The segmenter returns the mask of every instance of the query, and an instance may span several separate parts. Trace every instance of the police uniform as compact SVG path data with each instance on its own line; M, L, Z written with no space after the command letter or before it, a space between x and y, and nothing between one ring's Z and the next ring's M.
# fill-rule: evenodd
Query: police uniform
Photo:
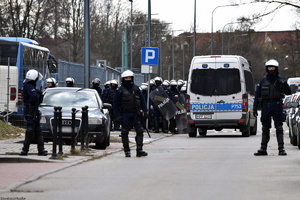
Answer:
M114 103L113 101L114 101L115 92L116 92L118 86L116 82L116 84L112 84L110 88L109 87L104 97L103 101L106 103L108 103L112 105L112 107ZM109 113L111 117L112 121L111 126L111 128L113 124L113 126L112 130L114 130L115 131L120 129L120 124L119 120L114 118L113 112L113 106L112 108L112 109L109 109Z
M177 82L175 80L171 80L170 84L170 88L167 91L167 93L170 98L175 105L177 101L178 102L180 94L177 88ZM169 120L169 131L172 133L176 133L176 121L175 116Z
M262 137L261 148L253 155L267 155L267 145L270 139L271 118L273 118L276 131L277 142L278 142L279 155L287 155L284 149L284 135L282 124L283 126L284 117L282 105L282 99L285 97L283 96L291 94L291 90L287 82L283 77L279 76L278 69L278 62L274 60L271 60L266 63L266 68L267 74L260 81L256 88L254 105L253 109L256 116L260 104L261 108ZM268 70L268 67L275 67L275 70Z
M140 110L143 110L144 113L147 113L147 109L145 101L143 96L138 86L134 85L133 80L133 73L129 70L125 70L121 75L122 80L122 84L116 91L114 97L113 110L115 119L120 119L121 125L122 126L121 133L122 141L125 154L126 158L131 156L130 152L129 141L128 135L132 125L135 129L136 135L135 139L137 147L137 152L136 156L139 157L149 155L144 151L142 150L143 146L143 128L141 122L141 117ZM128 77L132 77L131 81L126 81L125 78Z
M109 93L110 83L110 81L107 81L104 85L104 89L101 96L102 101L105 102L105 100L106 100Z
M169 132L168 131L168 121L163 118L161 113L155 104L151 101L152 102L151 105L153 106L154 124L154 129L155 133L159 133L159 129L161 126L162 131L165 133ZM159 87L161 87L162 83L162 78L160 77L156 77L154 78L155 84L155 89Z
M33 80L27 79L25 79L25 83L23 87L23 96L24 110L24 114L27 124L27 129L25 135L25 141L24 141L22 150L20 154L21 155L27 155L30 145L33 141L37 142L38 154L39 155L47 155L47 151L44 148L44 143L40 125L40 113L38 109L38 107L42 99L42 95L36 89L36 83L37 79ZM30 75L38 73L36 70L30 70L26 73Z

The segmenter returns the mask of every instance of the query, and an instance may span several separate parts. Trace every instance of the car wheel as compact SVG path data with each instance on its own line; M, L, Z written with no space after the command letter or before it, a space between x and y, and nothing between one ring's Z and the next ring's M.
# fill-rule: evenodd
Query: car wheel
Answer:
M105 140L103 142L99 143L95 143L95 148L98 149L105 150L107 146L107 140L105 137Z
M250 135L250 127L249 122L246 126L241 129L242 135L244 137L249 137Z
M299 150L300 148L300 135L299 137L300 133L298 130L297 132L297 145Z
M202 136L206 136L207 134L207 129L202 128L198 128L199 135Z
M294 146L298 145L297 144L297 135L294 133L296 133L293 127L292 126L291 140L291 144Z
M256 135L257 133L257 120L256 118L255 123L253 127L250 127L250 135Z

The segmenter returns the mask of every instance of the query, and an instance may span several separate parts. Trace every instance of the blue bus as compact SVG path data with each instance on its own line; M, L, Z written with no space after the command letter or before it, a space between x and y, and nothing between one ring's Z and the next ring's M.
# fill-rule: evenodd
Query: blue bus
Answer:
M25 78L27 71L31 69L35 69L40 72L44 76L43 80L37 83L37 88L43 90L46 86L46 78L51 77L51 74L57 74L57 63L54 57L50 53L49 49L45 47L40 46L39 43L34 40L26 38L12 37L0 37L0 114L12 114L16 116L23 117L22 113L22 92L23 82Z

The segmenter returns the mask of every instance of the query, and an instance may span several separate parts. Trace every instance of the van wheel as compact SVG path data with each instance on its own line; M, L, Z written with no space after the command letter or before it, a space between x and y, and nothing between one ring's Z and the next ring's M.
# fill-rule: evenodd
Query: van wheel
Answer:
M207 129L199 128L198 129L199 135L202 136L206 136L207 134Z
M250 135L256 135L257 133L257 120L256 118L255 123L253 127L250 127Z
M242 135L244 137L249 137L250 135L250 126L248 122L248 125L244 127L241 129Z
M189 124L188 129L189 138L190 137L196 137L197 135L197 128L194 126L190 126Z

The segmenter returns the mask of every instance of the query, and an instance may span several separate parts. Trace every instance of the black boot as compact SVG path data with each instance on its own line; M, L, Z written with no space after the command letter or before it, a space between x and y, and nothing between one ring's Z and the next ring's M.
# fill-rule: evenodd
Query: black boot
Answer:
M129 151L125 151L125 157L131 157L131 152Z
M41 129L42 128L38 127L36 129L36 138L37 142L38 154L40 156L46 156L48 155L48 151L46 149L45 151L44 145L44 141L43 136L41 130Z
M279 154L278 155L282 156L286 156L287 154L284 148L284 139L283 128L284 127L280 126L276 128L276 134L278 145Z
M261 148L255 153L254 154L255 156L259 156L268 155L267 150L267 145L270 139L270 129L268 127L264 126L262 128L262 135Z
M256 156L261 156L268 155L267 151L266 150L266 149L261 148L255 153L253 154Z
M18 154L21 156L27 156L28 155L28 151L23 150Z
M164 119L162 121L162 125L163 133L168 133L168 121Z
M47 156L48 155L48 151L44 149L43 150L39 150L38 153L39 156Z
M287 154L284 148L280 148L282 149L279 149L279 154L278 155L282 156L286 156Z
M147 156L148 154L147 152L143 151L143 130L141 129L139 130L137 130L137 134L135 138L137 147L136 153L136 157L138 157Z
M121 134L123 146L125 155L125 157L131 157L130 149L129 144L129 140L128 136L129 132L127 129L122 129Z
M32 126L28 126L26 131L25 134L25 139L23 145L22 151L18 154L22 156L27 156L28 154L29 149L30 145L33 140L34 134L34 130L35 130Z
M148 154L148 153L142 150L137 150L136 158L137 157L147 156Z
M156 133L159 133L159 117L156 116L154 119L154 130L155 128L154 132Z

